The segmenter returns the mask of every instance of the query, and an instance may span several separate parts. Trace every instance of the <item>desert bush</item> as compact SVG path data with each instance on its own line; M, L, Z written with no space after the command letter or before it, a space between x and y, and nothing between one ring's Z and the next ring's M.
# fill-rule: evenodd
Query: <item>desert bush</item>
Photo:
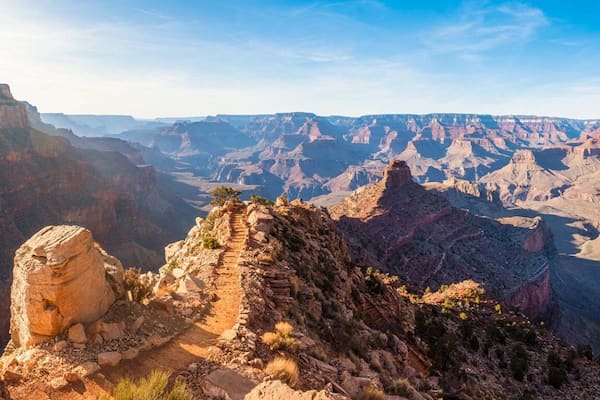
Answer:
M273 205L273 201L272 201L267 198L253 194L252 194L250 199L252 203L254 203L260 205L269 206Z
M568 380L566 369L559 367L549 367L547 379L549 384L554 387L558 389L564 385Z
M528 355L526 351L523 346L519 344L515 346L512 350L510 358L510 365L513 376L515 379L522 382L528 370L529 364Z
M378 389L371 387L366 387L361 390L361 392L356 396L355 400L384 400L385 396L384 392Z
M122 379L115 388L112 395L115 400L192 400L192 396L187 390L182 380L176 380L172 388L169 391L168 384L168 373L161 371L153 371L148 378L142 378L136 383L128 378ZM108 400L109 396L103 399Z
M293 327L290 323L286 322L280 322L275 325L275 332L266 332L262 337L262 341L273 350L286 349L291 351L295 349L297 345L297 341L292 335L293 331Z
M423 398L419 393L411 384L406 378L399 378L394 380L390 387L385 389L388 393L401 396L406 398L410 400L418 400Z
M592 360L593 358L593 352L591 346L588 344L577 344L576 349L576 351L578 356L583 358L584 357L588 359L588 360Z
M141 268L129 268L124 271L123 285L126 293L128 292L131 293L131 298L135 301L140 301L152 293L152 289L148 283L145 280L141 279Z
M219 241L215 238L211 236L206 236L202 238L202 241L204 248L209 249L216 249L220 247L220 245Z
M281 336L288 337L292 334L293 330L293 326L290 323L282 321L283 322L278 322L275 326L275 328L276 332L280 334Z
M488 325L486 328L486 337L489 341L493 343L504 344L506 343L506 337L504 333L497 327L493 325Z
M567 369L564 362L562 360L555 352L551 351L547 356L548 368L548 372L547 379L549 384L556 388L559 388L568 381Z
M223 206L227 201L237 199L241 192L237 190L226 186L222 185L217 187L210 191L210 195L212 196L212 201L211 199L210 204L217 206Z
M265 373L276 379L280 380L285 383L292 387L294 387L298 384L299 380L299 372L297 364L295 361L289 358L280 357L276 357L266 365L265 369Z

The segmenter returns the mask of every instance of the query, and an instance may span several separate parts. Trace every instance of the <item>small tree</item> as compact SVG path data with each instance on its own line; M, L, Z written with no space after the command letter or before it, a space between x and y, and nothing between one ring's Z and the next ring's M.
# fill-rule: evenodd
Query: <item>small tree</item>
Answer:
M267 198L253 194L251 194L251 202L260 205L269 206L273 205L273 202Z
M210 204L217 206L221 206L230 200L237 199L242 192L227 186L222 185L217 187L210 191L210 195L212 196L212 201L211 199Z

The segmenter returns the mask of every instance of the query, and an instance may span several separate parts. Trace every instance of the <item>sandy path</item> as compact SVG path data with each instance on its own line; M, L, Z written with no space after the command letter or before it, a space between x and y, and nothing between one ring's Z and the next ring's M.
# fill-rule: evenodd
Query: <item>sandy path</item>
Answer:
M203 321L199 321L185 332L163 346L141 354L135 360L122 361L117 367L101 370L106 379L85 380L85 388L82 387L52 398L59 400L71 400L94 399L109 392L111 387L123 377L128 376L136 378L147 375L155 369L161 369L171 372L184 369L190 364L208 355L208 349L216 344L220 335L225 331L233 327L237 319L241 296L241 290L237 262L244 245L247 235L247 228L245 224L245 210L242 206L232 212L232 235L220 260L215 285L215 292L218 298L213 304L209 314ZM40 393L30 393L27 398L34 399L47 399L47 395Z

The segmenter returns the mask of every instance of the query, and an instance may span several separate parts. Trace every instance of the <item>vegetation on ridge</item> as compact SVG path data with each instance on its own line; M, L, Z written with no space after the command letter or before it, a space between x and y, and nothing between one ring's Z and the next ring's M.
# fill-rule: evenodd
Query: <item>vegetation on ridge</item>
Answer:
M220 185L209 192L212 197L210 204L216 206L220 206L224 205L228 201L233 200L238 198L241 193L241 191L232 188L224 185Z
M185 385L182 380L177 379L169 390L168 380L169 376L166 372L155 370L148 377L142 378L136 383L129 378L125 378L119 381L113 392L113 396L114 400L192 400L192 396L187 390ZM102 400L107 400L111 397L106 396Z

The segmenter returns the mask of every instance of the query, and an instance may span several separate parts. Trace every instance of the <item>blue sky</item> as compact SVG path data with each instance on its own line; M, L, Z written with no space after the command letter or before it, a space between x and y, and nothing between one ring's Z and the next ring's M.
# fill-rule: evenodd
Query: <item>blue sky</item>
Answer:
M307 110L321 114L361 115L365 114L451 112L505 114L531 114L600 119L600 6L597 1L392 1L372 0L308 1L142 1L0 0L0 81L10 84L16 97L30 101L44 112L130 114L140 117L204 115L219 113L264 113Z

